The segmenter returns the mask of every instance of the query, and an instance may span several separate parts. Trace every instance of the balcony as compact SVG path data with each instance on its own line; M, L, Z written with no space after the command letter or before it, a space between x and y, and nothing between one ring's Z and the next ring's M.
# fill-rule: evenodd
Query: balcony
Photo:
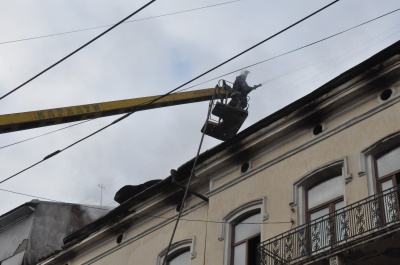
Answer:
M266 265L281 265L310 263L319 259L325 259L329 256L340 253L348 253L352 250L352 259L357 251L364 253L359 255L358 260L361 256L365 259L365 251L369 247L375 251L375 262L380 261L376 259L378 255L376 249L383 246L387 249L396 249L396 261L399 262L400 256L400 246L394 246L395 242L399 242L400 236L399 208L400 186L397 186L353 204L347 206L333 213L320 217L320 218L260 243L258 251L259 264ZM375 242L373 246L364 244L380 238L380 242ZM354 264L366 264L365 261L359 261L353 260ZM395 234L395 240L388 241L387 238L392 238ZM380 264L390 264L388 262Z

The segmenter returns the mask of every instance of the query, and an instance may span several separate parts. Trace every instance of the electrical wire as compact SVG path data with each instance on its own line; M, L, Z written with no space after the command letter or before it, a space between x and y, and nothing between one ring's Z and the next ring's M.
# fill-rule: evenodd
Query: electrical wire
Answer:
M22 193L4 189L0 189L0 191L28 197L40 199L53 202L68 204L75 204L77 203L71 203L47 198L29 194ZM229 222L223 221L203 220L201 219L188 219L182 218L179 220L189 222L210 223L219 224L231 224L235 225L236 223ZM169 220L173 221L176 220L176 217L166 217L162 216L145 214L136 213L134 214L140 217L147 217L157 219ZM273 222L267 221L269 222L240 222L240 224L247 224L251 225L256 224L279 224L292 223L288 221L279 221ZM100 210L105 210L109 211L110 209L98 206L78 204L81 207Z
M146 4L128 16L105 31L88 42L74 51L69 54L39 73L14 89L4 95L0 97L0 101L1 100L18 90L35 79L62 62L81 50L92 43L112 30L124 22L144 9L153 3L158 0L152 0Z
M203 130L201 138L197 152L188 181L182 201L180 205L181 205L175 224L169 243L165 253L165 257L162 264L165 265L167 261L166 257L168 256L173 239L176 232L179 221L183 212L184 204L187 198L190 185L192 181L197 163L200 153L204 138L207 127L208 122L207 122L210 116L213 104L214 99L216 94L216 89L215 87L214 92L212 98L209 103L209 106L206 119L204 125L204 130Z
M241 224L247 224L251 225L258 224L284 224L291 223L293 222L287 221L283 221L269 222L271 221L265 222L241 222L239 223L224 221L202 220L200 219L190 219L180 218L181 221L194 222L206 223L223 224L234 224L232 225ZM175 217L166 217L154 215L142 214L135 214L142 217L147 217L160 219L171 220L176 220Z
M357 28L367 24L384 17L400 10L399 8L395 10L387 13L357 25L329 36L319 40L300 47L284 53L278 55L261 61L241 68L224 74L222 75L208 80L177 91L178 92L182 92L195 87L221 78L233 73L237 72L241 70L247 69L252 67L278 58L300 50L309 47L337 36L345 33L349 31ZM33 139L39 137L44 136L42 135L39 136L20 141L15 143L0 147L0 149L17 144ZM267 82L269 82L282 76L277 76L273 78L266 81ZM48 134L53 133L53 132L49 132L51 133L46 133ZM58 130L54 131L55 132L60 130ZM80 124L75 124L78 125Z
M45 38L62 35L92 30L107 27L113 26L115 24L107 24L109 25L105 25L87 28L69 31L58 33L39 36L20 39L8 41L0 42L0 45L31 40ZM143 18L141 19L131 20L123 22L123 24L131 23L146 20L162 17L174 15L184 13L196 11L203 9L219 6L233 3L238 2L244 0L237 0L233 1L225 2L222 3L205 6L186 10L178 11L170 13L159 15Z
M181 85L165 94L158 97L145 104L148 105L161 99L169 95L185 86L190 83L209 73L233 60L242 55L257 47L276 36L284 32L305 20L320 12L341 0L336 0L298 21L278 32L258 43L245 50L225 61L216 66ZM1 184L32 168L40 164L46 160L66 150L87 139L96 134L117 123L132 115L136 111L132 111L115 120L111 123L86 136L66 147L64 149L58 150L46 156L46 157L32 165L22 170L7 178L0 181L0 185ZM151 2L146 5L147 7ZM143 9L144 7L140 8Z
M19 195L26 196L28 197L41 199L54 202L61 202L59 201L43 197L38 197L40 196L26 194L18 192L8 190L4 189L0 189L0 191L7 192L7 193L11 193Z
M181 90L178 92L181 92L189 89L206 83L212 81L217 80L221 78L236 72L253 67L260 64L270 61L289 54L300 50L314 45L332 38L347 32L354 29L362 26L389 15L393 13L398 12L400 8L392 11L379 16L352 27L329 36L308 44L280 54L261 61L246 66L227 73L222 75L191 86Z
M78 123L61 128L53 131L49 132L33 137L10 144L3 146L0 147L0 149L6 148L11 146L15 145L28 141L38 138L60 131L76 126L80 125L87 122L94 120L92 119L88 120L86 120Z

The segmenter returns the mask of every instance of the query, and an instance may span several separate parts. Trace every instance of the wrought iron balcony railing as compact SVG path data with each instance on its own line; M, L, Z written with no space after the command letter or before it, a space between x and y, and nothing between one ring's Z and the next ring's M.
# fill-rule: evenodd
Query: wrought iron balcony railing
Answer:
M259 264L266 265L283 265L292 264L303 259L337 248L354 240L362 238L373 233L377 233L389 227L394 227L394 224L399 224L399 215L400 185L345 207L335 212L321 217L311 222L288 231L275 237L260 243L258 251Z

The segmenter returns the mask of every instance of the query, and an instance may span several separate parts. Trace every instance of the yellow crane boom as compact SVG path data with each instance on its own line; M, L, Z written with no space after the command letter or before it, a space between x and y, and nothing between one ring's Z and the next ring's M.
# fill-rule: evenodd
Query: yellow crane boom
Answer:
M122 100L82 105L73 106L51 109L41 110L19 113L0 115L0 134L22 130L30 129L64 123L73 122L102 117L144 110L197 102L211 100L214 92L214 88L204 89L170 94L164 97L158 96L154 96ZM229 93L225 90L219 90L219 96L230 97ZM155 102L151 102L157 99Z

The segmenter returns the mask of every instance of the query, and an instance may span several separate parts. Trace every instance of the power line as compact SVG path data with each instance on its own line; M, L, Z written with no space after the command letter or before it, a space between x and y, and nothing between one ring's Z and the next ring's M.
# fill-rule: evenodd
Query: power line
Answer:
M214 92L211 101L209 102L209 106L206 119L204 125L204 127L197 152L192 168L188 181L182 201L179 208L180 208L179 211L171 237L167 248L165 253L165 257L162 264L165 265L167 260L168 259L166 259L169 253L175 233L176 232L179 221L183 212L184 204L187 198L190 185L192 181L197 163L200 153L204 138L206 130L207 130L208 119L211 113L212 107L216 92L216 88L215 87Z
M278 32L258 43L245 50L225 61L205 72L192 79L172 90L167 93L156 98L146 103L145 105L151 104L169 95L185 86L190 83L211 72L220 67L237 58L262 44L280 34L318 13L332 5L340 1L341 0L336 0L298 21ZM64 148L65 149L58 150L48 155L40 161L39 161L32 165L22 170L7 178L0 181L0 185L1 184L8 180L13 178L18 175L32 168L50 158L66 150L83 141L100 132L132 115L136 111L132 111L115 120L111 123L103 127L96 131Z
M189 89L206 83L212 81L219 79L233 73L237 72L241 70L250 68L257 65L267 62L300 50L314 45L347 32L377 20L396 12L400 11L400 8L374 18L352 27L329 36L319 40L297 48L292 50L261 61L241 68L213 78L203 82L199 83L178 91L179 92L185 91ZM82 123L80 123L60 129L34 137L23 140L15 143L0 147L0 149L4 148L21 143L27 141L49 134L81 124ZM282 76L278 76L271 79L267 81L270 81L278 78ZM83 123L88 121L84 121ZM240 1L242 0L237 0Z
M101 28L113 26L115 24L107 24L109 25L105 25L87 28L69 31L52 34L45 35L20 39L8 41L0 42L0 45L31 40L45 38L62 35L92 30ZM236 2L242 1L244 0L234 0L236 1L231 1L217 4L194 8L186 10L178 11L170 13L159 15L143 18L141 19L131 20L123 22L123 24L131 23L146 20L162 17L174 15L184 13L196 11L203 9L219 6L229 4Z
M6 148L11 146L15 145L28 141L38 138L60 131L85 123L94 120L92 119L84 121L83 121L79 123L74 124L69 126L64 127L53 131L42 134L34 137L28 138L27 139L12 143L13 144L4 145L6 146L1 146L0 149Z
M208 82L220 79L220 78L239 71L242 70L247 69L260 64L270 61L289 54L300 50L314 45L347 32L354 29L362 26L389 15L393 13L398 12L400 8L384 14L380 16L374 18L352 27L329 36L308 44L286 52L280 54L269 58L235 70L219 76L205 81L191 86L181 90L178 92L181 92Z
M100 210L110 210L103 207L93 206L89 205L85 205L74 203L65 202L57 200L47 198L34 195L27 194L13 191L4 189L0 189L0 191L33 198L42 199L48 201L67 204L76 204L80 206L81 207ZM179 220L183 221L192 222L208 223L223 224L235 224L235 223L223 221L204 220L200 219L188 219L182 218ZM135 215L142 217L148 217L156 219L172 220L176 220L176 217L166 217L162 216L145 214L135 213ZM242 222L239 224L275 224L292 223L288 221L283 221L271 222L267 221L269 222Z
M55 200L42 197L40 197L35 195L31 195L18 192L2 189L0 189L0 191L11 193L19 195L26 196L28 197L41 199L54 202L61 202L56 200Z
M30 82L49 70L65 60L81 50L98 39L106 34L127 20L144 9L148 6L155 2L157 0L152 0L146 4L116 24L105 31L88 42L63 58L50 66L36 75L17 87L4 95L0 97L0 101L1 100Z

